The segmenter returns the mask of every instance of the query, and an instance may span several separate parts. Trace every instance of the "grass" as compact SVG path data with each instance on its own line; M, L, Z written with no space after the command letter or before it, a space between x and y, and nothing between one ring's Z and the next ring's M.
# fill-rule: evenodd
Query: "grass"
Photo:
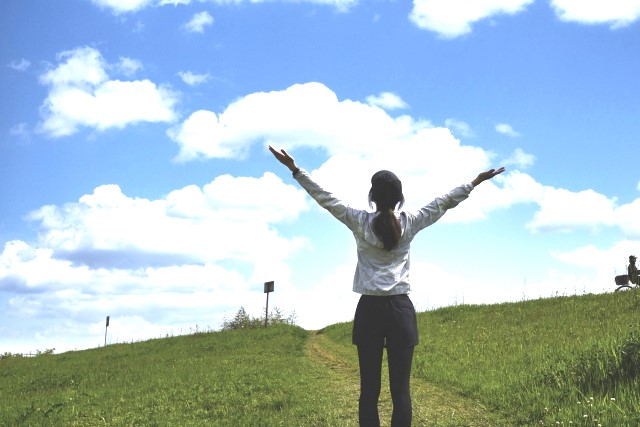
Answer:
M294 326L279 326L263 329L203 333L131 344L119 344L91 350L27 358L9 358L0 360L0 425L131 426L217 426L344 425L347 408L331 408L337 397L328 385L324 370L305 356L304 346L309 333Z
M347 426L357 426L357 359L350 341L351 323L340 323L316 333L285 324L263 329L209 332L59 354L42 354L33 358L7 357L0 359L0 425L15 426ZM421 342L416 349L412 381L415 426L524 426L543 425L637 427L640 421L640 293L635 290L609 294L553 298L517 303L480 306L461 305L418 314ZM386 420L391 406L386 389L381 400L381 412Z
M636 290L620 293L553 298L516 303L480 306L463 305L418 314L421 341L416 350L413 373L415 378L455 390L458 394L478 399L492 411L500 412L513 419L513 425L578 425L623 427L640 425L640 294ZM349 345L349 323L329 327L326 333L345 347Z

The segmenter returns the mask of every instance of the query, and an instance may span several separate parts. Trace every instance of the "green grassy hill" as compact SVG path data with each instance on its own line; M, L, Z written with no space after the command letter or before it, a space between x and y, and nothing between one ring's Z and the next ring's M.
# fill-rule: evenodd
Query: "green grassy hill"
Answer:
M45 354L33 358L5 357L0 362L0 426L203 426L357 426L358 369L355 350L350 343L350 323L341 323L313 333L294 326L281 325L263 329L211 332L58 354ZM640 292L626 292L545 299L517 303L481 306L459 305L419 314L421 342L416 351L413 374L414 426L490 426L571 425L624 427L640 425ZM387 392L381 397L381 412L388 426L389 400Z

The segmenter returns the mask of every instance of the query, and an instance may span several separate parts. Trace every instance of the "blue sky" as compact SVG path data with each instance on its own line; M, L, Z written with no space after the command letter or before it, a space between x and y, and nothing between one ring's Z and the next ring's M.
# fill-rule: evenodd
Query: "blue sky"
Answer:
M100 346L104 341L104 317L111 316L108 343L125 342L218 328L242 306L255 317L264 309L263 281L276 281L269 305L296 314L300 325L313 330L352 318L358 296L351 291L356 249L349 231L312 203L265 146L285 147L325 187L352 204L366 209L370 175L382 168L394 170L403 181L408 209L419 207L490 167L505 165L508 172L475 190L470 198L413 241L411 298L419 311L460 303L481 304L573 294L612 292L614 275L623 273L628 255L640 253L640 177L638 139L640 132L640 0L602 2L507 0L324 1L68 0L61 1L7 0L0 5L0 102L0 352L25 352L55 348L56 352Z

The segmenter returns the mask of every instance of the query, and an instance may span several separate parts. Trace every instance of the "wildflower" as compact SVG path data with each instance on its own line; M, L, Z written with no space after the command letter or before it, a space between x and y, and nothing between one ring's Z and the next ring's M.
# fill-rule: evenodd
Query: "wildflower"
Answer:
M613 402L617 401L616 400L613 396L610 400Z

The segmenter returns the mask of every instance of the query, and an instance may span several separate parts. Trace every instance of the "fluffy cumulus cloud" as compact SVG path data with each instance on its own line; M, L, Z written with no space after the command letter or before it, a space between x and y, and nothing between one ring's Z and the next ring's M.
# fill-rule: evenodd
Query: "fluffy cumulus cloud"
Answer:
M297 244L281 238L269 227L270 223L289 219L306 207L301 191L282 183L274 174L267 173L260 178L235 178L224 174L203 187L190 186L170 192L164 199L152 200L125 196L117 185L106 185L96 188L93 193L81 197L79 201L61 206L45 206L31 213L29 219L39 223L41 244L54 251L54 255L80 265L105 266L129 269L147 265L163 265L178 261L186 263L202 263L229 260L256 260L266 257L266 247L277 248L278 253L287 254ZM281 202L271 194L280 194L288 200L288 210L281 209ZM254 245L247 245L246 241L256 241Z
M392 117L376 105L349 100L339 100L335 93L320 83L295 84L285 90L250 94L239 99L219 113L204 110L196 111L182 123L169 131L169 136L180 145L179 160L186 161L201 158L242 158L251 144L260 141L291 147L302 145L326 149L331 153L365 153L369 155L378 152L398 151L391 150L388 141L407 143L422 131L427 131L431 124L414 120L407 116Z
M92 0L93 3L99 7L110 10L116 14L132 13L137 12L145 8L153 6L163 6L170 5L174 6L181 5L189 5L196 2L192 0ZM349 10L357 4L358 0L302 0L309 3L330 6L341 12L345 12ZM232 4L237 4L245 2L255 3L255 1L247 0L207 0L211 3L223 5ZM284 2L297 0L281 0ZM199 4L205 0L199 0Z
M185 83L190 86L195 86L207 82L211 77L211 75L207 73L203 74L199 74L188 71L184 72L179 72L178 74L181 79Z
M518 148L513 151L510 157L509 157L503 161L503 165L508 166L514 166L521 170L526 169L530 167L535 163L536 159L534 155L527 153L523 150Z
M451 130L455 134L465 138L470 138L475 137L475 133L469 124L463 121L451 118L445 120L445 126Z
M619 204L616 198L611 198L590 189L579 191L575 191L543 185L535 181L530 175L520 172L514 172L505 177L501 195L503 200L509 200L512 204L519 203L535 204L537 208L532 218L525 226L534 233L543 232L571 232L584 229L596 231L604 228L617 227L624 236L637 239L640 235L640 229L632 218L637 218L640 214L640 198L626 204Z
M410 14L410 20L420 28L438 33L442 38L454 38L471 32L473 23L498 15L505 14L512 15L524 11L534 0L480 0L476 1L462 0L414 0L412 10Z
M111 10L115 13L121 13L134 12L144 8L150 5L157 3L157 0L92 0L92 2L98 6L103 8L107 8Z
M551 5L559 19L565 21L582 23L587 24L609 24L614 28L624 27L636 21L640 18L640 0L612 0L605 2L573 0L552 0Z
M258 178L221 176L201 187L192 185L172 191L163 198L152 200L127 196L116 185L104 185L74 202L59 206L45 206L32 212L29 217L40 229L38 242L9 241L0 254L0 289L12 293L8 308L10 316L26 319L38 319L53 315L67 319L76 327L95 319L96 313L108 313L119 318L134 317L156 325L156 335L188 320L210 319L211 326L218 327L224 315L243 305L256 313L262 301L256 299L255 286L278 271L280 289L287 288L289 268L285 262L292 252L307 244L303 237L284 237L274 228L275 223L292 220L308 207L304 192L269 172ZM121 340L149 338L152 330L122 329Z
M516 132L511 125L504 123L500 123L495 126L495 130L499 133L508 136L512 137L516 137L520 136L520 133Z
M208 12L205 11L194 14L190 21L185 24L184 27L186 31L191 32L203 33L205 28L206 27L212 25L214 21L213 17L212 17Z
M477 1L463 0L413 0L413 8L409 17L412 22L420 28L434 32L445 38L455 38L470 33L474 24L501 15L513 15L524 11L535 0L481 0ZM549 4L561 21L589 24L610 24L612 28L620 28L635 22L640 18L640 0L616 0L604 2L576 0L552 0Z
M494 153L460 142L449 129L437 127L405 115L393 116L370 102L363 103L351 100L341 100L327 86L317 83L295 85L281 91L255 93L239 98L220 113L203 110L192 113L184 122L170 130L169 134L180 146L179 160L186 161L202 158L219 158L242 159L254 144L270 144L292 150L299 148L321 149L327 153L329 159L312 173L330 188L340 188L342 197L365 209L367 200L361 196L368 190L368 175L371 170L392 169L402 177L406 195L417 194L439 194L462 182L470 181L473 174L492 166L507 165L510 172L483 186L484 196L469 201L464 210L454 211L443 221L470 221L486 218L489 212L516 204L529 204L537 207L527 226L531 231L569 231L607 227L617 227L624 233L632 235L638 231L632 218L639 214L637 202L618 206L616 200L591 190L573 191L543 185L521 172L535 164L535 156L518 148L505 158L500 158ZM349 170L352 177L347 183L342 177L344 170ZM414 207L415 198L407 197L407 207Z
M79 127L87 127L103 130L110 128L120 128L138 122L170 122L176 119L175 106L177 102L177 95L167 87L159 86L148 80L125 81L110 79L107 72L110 67L106 62L99 51L90 47L82 47L60 53L57 58L59 63L40 76L40 82L50 90L41 107L42 121L39 126L41 131L53 137L67 136L77 132ZM142 67L140 63L128 58L121 58L120 62L112 67L126 74L132 74Z
M371 95L366 99L369 104L377 106L387 110L402 109L408 108L408 104L399 96L391 92L383 92L378 95Z

